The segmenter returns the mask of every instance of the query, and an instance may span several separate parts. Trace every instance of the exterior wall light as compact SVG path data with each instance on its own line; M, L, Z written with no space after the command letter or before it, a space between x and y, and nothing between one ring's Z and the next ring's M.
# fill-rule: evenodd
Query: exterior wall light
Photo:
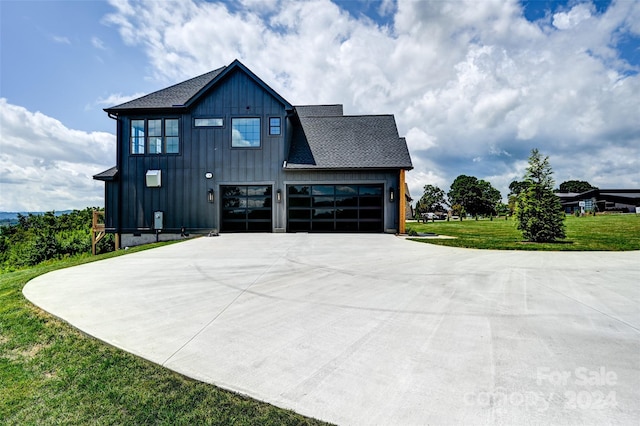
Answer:
M276 199L279 204L282 200L282 193L281 189L278 189L276 192Z
M389 190L389 198L390 202L394 202L395 200L395 191L393 187L392 186Z
M209 189L208 192L208 202L210 203L214 203L215 199L214 198L214 191L213 189Z

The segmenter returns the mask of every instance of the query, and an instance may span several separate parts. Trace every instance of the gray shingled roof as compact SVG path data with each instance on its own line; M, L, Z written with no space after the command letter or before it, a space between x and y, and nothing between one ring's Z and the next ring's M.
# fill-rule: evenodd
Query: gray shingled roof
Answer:
M144 96L116 106L105 109L108 112L115 112L136 109L146 109L169 108L184 105L220 74L227 67L223 67L218 69L180 83Z
M118 173L118 169L117 166L115 166L111 168L95 175L93 177L94 180L111 181L116 179Z
M299 117L306 116L343 116L343 105L339 104L333 105L309 105L295 106L295 109Z
M379 169L392 168L409 169L413 168L405 139L398 136L394 115L330 116L308 116L298 114L300 127L295 133L285 169L335 169L364 168Z

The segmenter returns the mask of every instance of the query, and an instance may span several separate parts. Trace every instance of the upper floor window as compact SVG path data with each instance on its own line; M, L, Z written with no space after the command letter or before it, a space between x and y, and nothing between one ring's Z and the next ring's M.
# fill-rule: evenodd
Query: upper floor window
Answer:
M165 152L170 154L175 153L179 153L179 119L165 119Z
M152 154L170 154L179 153L179 119L137 119L131 121L131 131L130 150L131 154L145 154L145 152Z
M261 131L260 118L231 118L232 138L232 142L231 146L236 148L245 147L261 147L261 138L260 140Z
M156 119L154 120L148 120L148 154L162 154L162 119Z
M131 143L130 141L131 149L131 154L144 154L145 150L145 120L131 120Z
M222 127L224 126L224 122L223 118L195 118L194 121L194 126L197 127Z
M277 117L271 117L273 118L269 118L269 135L280 135L281 133L281 118Z

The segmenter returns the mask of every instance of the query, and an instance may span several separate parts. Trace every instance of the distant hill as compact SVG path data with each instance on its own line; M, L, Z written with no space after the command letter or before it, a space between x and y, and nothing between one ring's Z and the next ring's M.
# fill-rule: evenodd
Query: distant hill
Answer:
M26 216L30 214L37 215L41 215L46 212L0 212L0 226L11 225L17 223L18 215ZM55 211L55 215L58 216L65 214L71 213L73 210L65 210L63 211Z

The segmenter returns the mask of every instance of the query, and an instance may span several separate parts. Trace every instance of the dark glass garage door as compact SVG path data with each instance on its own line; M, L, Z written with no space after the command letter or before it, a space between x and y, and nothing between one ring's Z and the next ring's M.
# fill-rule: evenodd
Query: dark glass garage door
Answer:
M383 193L383 185L288 185L287 190L287 231L292 232L383 232L383 210L384 204Z
M221 222L221 232L272 232L272 186L221 186L221 203L222 207Z

